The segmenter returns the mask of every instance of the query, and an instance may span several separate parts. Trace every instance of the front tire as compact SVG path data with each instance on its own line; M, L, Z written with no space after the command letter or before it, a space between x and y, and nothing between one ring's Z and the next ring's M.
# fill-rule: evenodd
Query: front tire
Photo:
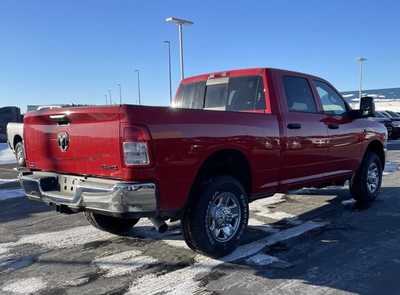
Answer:
M103 215L89 211L85 211L84 214L89 223L98 229L118 235L126 235L139 220L140 219L124 219L106 215Z
M242 185L235 178L228 176L216 176L203 183L194 197L195 198L187 210L182 220L183 235L188 246L192 249L213 257L219 257L224 256L232 252L237 246L247 226L249 213L247 195Z
M368 204L375 200L379 193L381 187L383 170L383 165L380 159L376 153L371 152L367 152L358 170L353 176L351 180L350 186L350 190L352 194L354 199L361 204Z

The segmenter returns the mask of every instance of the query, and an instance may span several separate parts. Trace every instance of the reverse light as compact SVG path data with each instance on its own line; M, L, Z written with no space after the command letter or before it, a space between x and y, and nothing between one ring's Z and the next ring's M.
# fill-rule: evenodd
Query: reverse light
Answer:
M124 142L123 144L124 160L126 165L147 165L150 163L149 158L148 147L146 142Z
M150 160L148 143L150 139L150 136L146 128L139 126L130 126L123 129L123 153L124 161L125 165L137 165L137 166L150 164Z

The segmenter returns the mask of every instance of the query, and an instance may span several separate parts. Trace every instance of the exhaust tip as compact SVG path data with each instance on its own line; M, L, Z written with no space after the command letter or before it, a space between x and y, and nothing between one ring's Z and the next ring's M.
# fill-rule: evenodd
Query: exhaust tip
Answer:
M158 218L149 218L149 219L152 223L156 230L160 233L164 233L168 230L168 226L161 218L157 217Z

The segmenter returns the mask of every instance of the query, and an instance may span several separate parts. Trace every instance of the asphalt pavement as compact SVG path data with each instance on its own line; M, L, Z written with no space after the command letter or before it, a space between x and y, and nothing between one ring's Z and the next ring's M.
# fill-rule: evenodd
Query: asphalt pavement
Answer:
M66 215L59 214L43 204L27 200L20 191L12 165L0 166L0 294L199 294L371 294L377 295L400 294L400 140L389 144L388 160L381 195L369 208L358 208L352 199L347 188L305 189L286 195L278 195L251 203L250 225L239 248L232 254L222 259L212 259L188 250L182 238L179 223L171 223L169 231L164 234L157 234L147 220L141 220L125 238L102 232L88 225L82 214Z

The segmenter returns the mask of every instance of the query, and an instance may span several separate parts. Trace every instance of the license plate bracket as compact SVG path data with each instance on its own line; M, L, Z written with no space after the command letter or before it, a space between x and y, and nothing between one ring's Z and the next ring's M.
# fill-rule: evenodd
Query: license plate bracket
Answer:
M79 178L77 177L70 176L64 175L60 175L58 178L59 183L60 187L60 192L68 194L74 194L76 190L76 187L79 182Z

